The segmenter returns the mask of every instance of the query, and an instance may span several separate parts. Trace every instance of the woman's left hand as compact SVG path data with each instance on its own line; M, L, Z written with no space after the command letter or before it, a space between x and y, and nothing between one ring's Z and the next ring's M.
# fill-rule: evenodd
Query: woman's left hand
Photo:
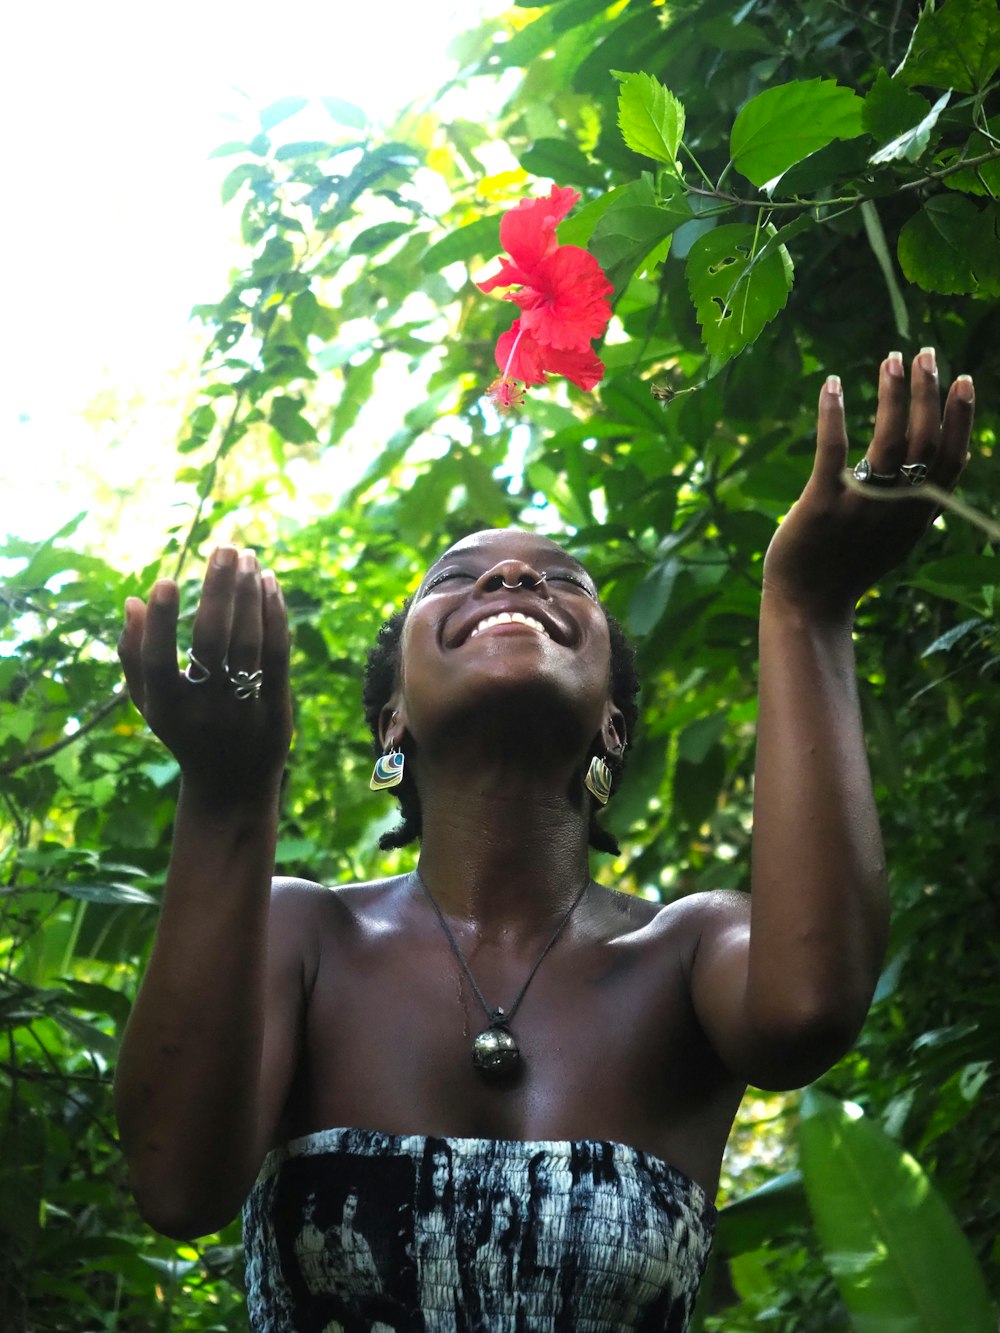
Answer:
M912 487L912 496L883 503L845 485L843 476L848 450L842 389L836 376L829 377L820 394L816 455L812 474L802 494L779 527L770 544L764 562L764 588L806 611L826 618L850 616L859 598L878 578L905 559L936 516L938 508L921 495L919 485ZM961 375L950 388L942 418L937 369L933 350L925 349L914 358L908 404L902 358L890 355L881 365L874 436L865 456L873 474L898 480L866 482L876 497L891 485L893 495L906 495L910 488L902 468L926 467L926 480L947 491L954 487L967 461L974 406L973 381Z

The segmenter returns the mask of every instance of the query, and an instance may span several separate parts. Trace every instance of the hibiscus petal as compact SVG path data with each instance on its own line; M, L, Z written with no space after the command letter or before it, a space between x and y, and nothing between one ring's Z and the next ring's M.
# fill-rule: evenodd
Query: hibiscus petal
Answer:
M511 295L511 299L522 307L522 324L540 343L563 349L586 350L593 338L603 336L613 312L605 297L614 290L594 257L580 247L560 246L536 267L531 287Z
M564 376L586 391L590 390L603 378L605 366L589 346L584 349L561 349L539 343L518 319L498 340L496 347L496 362L504 377L523 381L527 386L537 386L546 382L546 372Z
M489 293L497 287L526 284L531 282L531 276L504 257L500 258L501 267L498 273L480 283L475 284L485 293Z
M519 266L530 271L556 247L555 228L580 198L580 193L569 187L553 186L548 197L521 200L517 206L504 214L500 224L500 239L503 247Z

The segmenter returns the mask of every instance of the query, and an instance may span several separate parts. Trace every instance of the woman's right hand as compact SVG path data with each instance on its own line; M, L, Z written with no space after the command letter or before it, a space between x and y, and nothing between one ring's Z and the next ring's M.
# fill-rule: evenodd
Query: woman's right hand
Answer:
M163 578L154 585L147 606L139 597L126 600L126 625L119 643L119 653L131 698L149 726L177 758L187 789L212 806L243 804L273 797L278 791L291 740L292 724L288 675L289 639L284 601L273 572L261 572L255 553L223 545L214 552L208 567L192 633L191 652L195 660L185 673L179 669L177 640L178 590L175 581ZM259 696L246 679L260 670ZM237 672L245 685L239 698Z

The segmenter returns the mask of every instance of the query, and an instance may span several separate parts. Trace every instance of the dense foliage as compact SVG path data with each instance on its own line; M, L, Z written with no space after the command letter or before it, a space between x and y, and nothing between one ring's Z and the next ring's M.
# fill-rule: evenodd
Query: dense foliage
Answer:
M873 409L874 368L889 349L936 345L943 378L971 372L982 408L963 496L984 515L1000 511L995 459L1000 329L1000 20L993 0L844 5L831 0L560 1L510 12L453 41L459 75L435 103L386 127L331 96L327 139L294 139L301 97L276 103L219 155L232 157L222 196L241 213L247 261L219 302L198 307L207 347L196 400L176 442L190 508L164 523L164 558L151 568L122 571L74 545L72 526L39 546L9 537L2 546L0 683L0 1325L6 1329L239 1329L242 1325L237 1229L188 1248L153 1236L134 1215L115 1143L108 1074L152 933L171 823L176 767L123 701L113 650L122 600L165 572L181 578L188 616L197 598L198 560L221 527L258 547L283 580L293 620L297 722L279 850L280 870L336 883L392 866L375 847L392 814L366 787L372 759L359 708L361 660L379 625L446 541L474 528L518 522L556 533L585 560L637 641L644 683L642 728L608 819L625 851L600 876L656 900L718 886L748 888L757 606L763 548L809 472L815 396L826 372L841 374L859 457ZM1000 749L995 537L949 511L915 560L861 603L857 640L863 700L892 873L895 914L889 962L862 1040L822 1086L867 1114L812 1095L801 1116L803 1178L798 1173L799 1099L755 1100L725 1183L731 1198L769 1180L772 1188L726 1211L702 1317L707 1330L881 1329L916 1308L912 1329L944 1328L940 1306L918 1297L921 1273L946 1294L952 1328L991 1328L980 1272L950 1218L955 1216L996 1293L998 1208L996 1051L1000 1049L995 756ZM609 373L594 395L560 383L532 391L518 415L499 417L483 399L509 309L473 285L497 254L500 212L555 181L584 195L559 239L589 247L613 280L615 316L601 352ZM338 491L327 505L295 496L296 459ZM500 106L488 123L471 117L468 87ZM898 1285L858 1282L889 1256ZM927 1197L922 1250L904 1220Z

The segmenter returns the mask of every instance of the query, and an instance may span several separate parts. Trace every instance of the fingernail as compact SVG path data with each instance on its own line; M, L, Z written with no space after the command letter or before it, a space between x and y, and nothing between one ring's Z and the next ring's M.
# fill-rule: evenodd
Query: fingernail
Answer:
M825 385L825 389L827 393L835 396L842 397L842 386L840 377L836 375L829 375L826 380Z
M956 388L956 396L965 402L970 403L974 401L975 395L973 380L970 375L964 374L957 377L955 382Z
M242 573L252 573L257 567L257 560L256 553L251 549L245 549L239 552L238 570Z
M150 603L165 604L171 601L173 596L173 587L169 580L159 580L153 584L150 594Z
M265 595L272 596L277 593L277 582L275 574L272 570L268 569L261 572L261 583L262 589Z
M918 359L923 370L930 374L936 373L937 369L935 348L931 347L925 347L920 349Z
M220 568L230 567L236 562L238 554L237 547L230 545L221 545L214 552L211 563Z
M898 351L892 351L888 354L887 361L887 370L889 374L895 377L902 377L904 373L902 352Z

